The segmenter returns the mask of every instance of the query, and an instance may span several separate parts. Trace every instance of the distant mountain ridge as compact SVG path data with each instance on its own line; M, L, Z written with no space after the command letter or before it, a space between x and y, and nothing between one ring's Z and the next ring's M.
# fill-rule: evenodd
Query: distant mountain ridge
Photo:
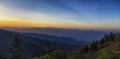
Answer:
M80 46L85 44L87 43L82 44L84 43L81 42L81 44L73 45L71 41L71 43L67 43L58 41L54 41L55 39L52 41L50 41L51 39L48 40L48 39L37 38L26 35L28 34L24 35L21 33L9 31L1 29L0 30L0 50L8 50L8 49L10 45L10 44L16 36L23 41L24 50L25 52L24 51L25 55L38 55L42 54L45 47L46 47L45 42L49 42L51 44L51 48L57 50L71 51L73 49L80 47ZM43 35L41 34L41 36L45 36ZM70 42L68 41L66 40L66 42ZM68 40L70 39L68 38L67 38ZM58 38L60 38L59 36ZM63 37L62 39L64 39Z
M104 35L105 34L110 32L95 31L93 30L83 30L73 29L69 29L55 28L3 28L8 30L15 31L25 33L32 33L45 34L56 36L66 37L70 37L76 40L83 41L91 42L95 40L100 40Z
M80 45L81 44L87 44L88 42L83 41L79 41L72 39L74 38L64 37L56 36L44 34L31 33L24 33L24 35L30 36L36 38L46 40L58 42L70 44Z

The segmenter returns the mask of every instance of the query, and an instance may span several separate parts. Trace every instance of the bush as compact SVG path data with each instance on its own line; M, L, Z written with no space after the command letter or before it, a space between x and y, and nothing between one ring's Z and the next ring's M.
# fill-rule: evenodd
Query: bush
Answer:
M105 47L102 51L102 52L98 57L97 55L97 59L120 59L120 52L118 51L112 50L111 48L107 47Z

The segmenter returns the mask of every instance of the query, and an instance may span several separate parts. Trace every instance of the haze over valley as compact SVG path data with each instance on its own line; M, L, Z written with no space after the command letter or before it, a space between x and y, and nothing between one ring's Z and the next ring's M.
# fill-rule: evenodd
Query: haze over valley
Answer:
M118 0L0 0L0 59L120 59L120 1Z

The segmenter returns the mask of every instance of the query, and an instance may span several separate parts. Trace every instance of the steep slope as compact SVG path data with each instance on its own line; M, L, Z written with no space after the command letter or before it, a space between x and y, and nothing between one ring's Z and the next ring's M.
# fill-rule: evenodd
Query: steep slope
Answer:
M88 52L86 54L87 59L120 59L120 34L118 33L114 34L112 33L109 35L105 35L103 39L99 41L93 42L92 44L88 45ZM92 56L92 57L91 58L91 56Z

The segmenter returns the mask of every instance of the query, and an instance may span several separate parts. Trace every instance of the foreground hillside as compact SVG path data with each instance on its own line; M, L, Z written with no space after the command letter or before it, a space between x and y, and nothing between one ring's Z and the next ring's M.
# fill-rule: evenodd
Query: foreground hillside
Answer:
M95 41L92 43L88 45L84 46L79 49L74 50L73 52L65 53L64 51L60 51L60 50L58 51L54 51L48 54L46 54L42 56L33 58L34 59L120 59L120 34L119 33L115 34L112 33L108 35L103 36L105 37L99 41Z
M86 54L86 58L89 59L120 59L120 34L116 33L118 34L114 34L112 33L109 35L105 35L104 38L99 41L94 42L90 45L88 47L88 52Z

